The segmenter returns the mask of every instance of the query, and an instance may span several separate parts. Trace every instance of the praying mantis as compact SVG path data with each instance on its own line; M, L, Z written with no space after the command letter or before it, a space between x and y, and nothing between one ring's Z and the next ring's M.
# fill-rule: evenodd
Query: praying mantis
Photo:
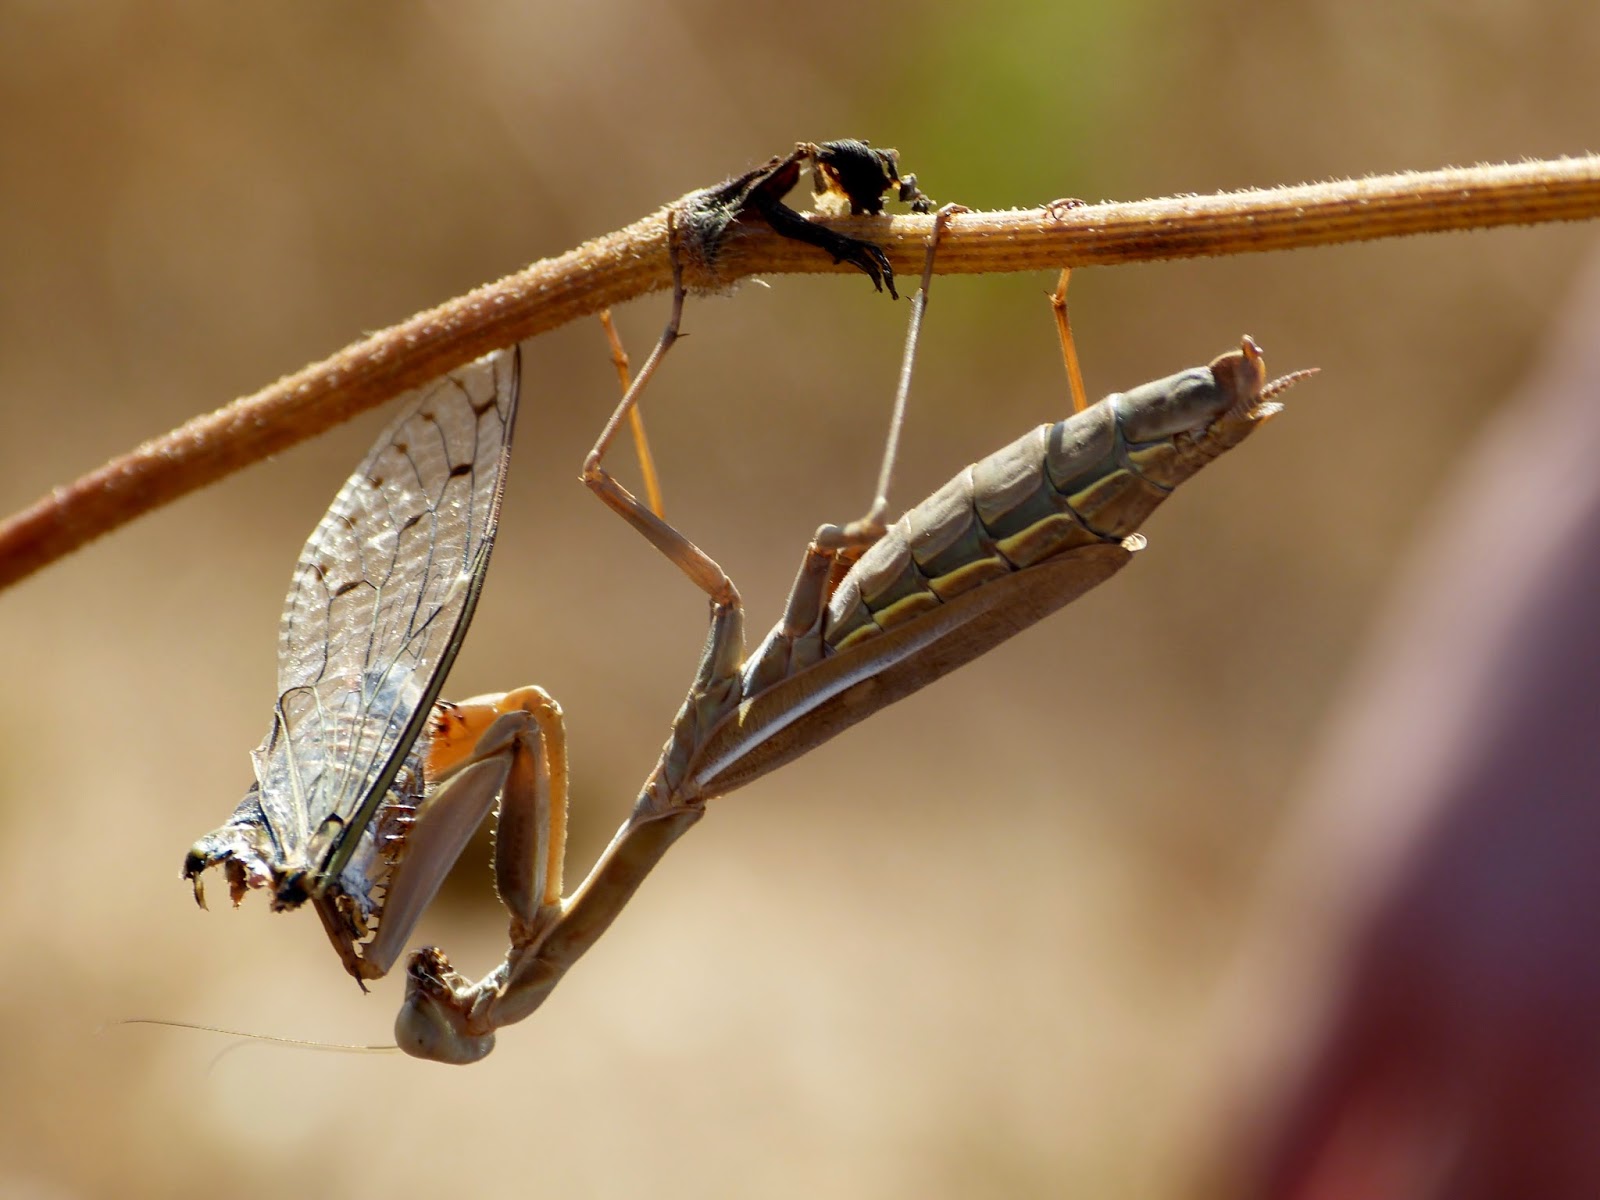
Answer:
M269 887L274 909L313 902L345 966L360 982L385 975L470 835L499 800L494 856L496 889L509 914L509 948L502 962L477 983L460 976L438 948L421 948L410 959L395 1040L410 1055L456 1064L477 1062L493 1049L497 1029L527 1018L616 917L669 847L704 815L706 801L749 783L995 646L1119 572L1144 544L1136 530L1174 488L1282 410L1274 398L1309 371L1268 382L1262 355L1252 340L1202 366L1087 404L1075 383L1073 416L1037 429L969 467L888 527L887 481L896 446L892 431L876 497L866 516L842 526L823 525L806 548L782 618L747 658L740 594L718 563L619 484L601 464L610 444L678 335L686 290L675 250L672 310L665 330L584 463L582 482L680 569L710 600L710 632L691 687L629 816L581 883L563 896L568 761L561 708L537 686L452 704L434 701L469 621L493 544L519 379L517 351L500 351L440 380L384 435L313 535L291 588L281 639L280 698L271 732L256 756L258 783L227 825L197 842L184 867L200 897L200 874L222 863L236 904L248 887ZM895 402L898 429L941 230L955 210L936 215ZM418 460L418 435L437 436L447 451ZM1058 289L1063 352L1074 359Z

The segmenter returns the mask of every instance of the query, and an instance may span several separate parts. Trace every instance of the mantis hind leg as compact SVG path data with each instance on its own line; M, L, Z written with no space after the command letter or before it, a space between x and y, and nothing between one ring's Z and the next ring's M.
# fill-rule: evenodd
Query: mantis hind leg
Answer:
M881 466L873 501L863 516L842 526L826 524L819 528L813 540L815 546L843 552L847 559L854 557L881 537L885 530L889 507L888 494L907 406L912 370L919 342L923 318L927 306L937 249L945 227L952 216L969 211L964 205L948 204L935 214L919 290L910 303L912 308Z
M906 412L912 372L928 300L939 241L950 217L969 210L954 203L941 208L935 216L919 290L911 301L912 307L882 463L873 500L865 515L844 525L826 524L819 527L807 548L786 602L783 619L756 651L745 673L747 695L754 695L823 658L823 617L835 589L852 563L885 535L889 510L888 494Z

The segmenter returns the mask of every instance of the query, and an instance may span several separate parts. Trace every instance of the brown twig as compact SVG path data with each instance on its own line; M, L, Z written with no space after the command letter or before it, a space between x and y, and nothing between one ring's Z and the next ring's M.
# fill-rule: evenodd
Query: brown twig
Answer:
M297 443L486 353L669 285L664 211L369 336L323 361L149 442L56 490L0 525L0 587L9 585L127 521ZM1062 202L1036 209L969 213L952 219L943 236L937 268L941 273L1011 272L1267 251L1456 230L1600 217L1600 155L1580 158L1442 170L1229 194L1080 206ZM698 289L726 287L746 275L846 271L815 250L753 224L735 228L713 262L686 261L685 283ZM830 220L830 228L878 243L899 271L918 267L932 216Z

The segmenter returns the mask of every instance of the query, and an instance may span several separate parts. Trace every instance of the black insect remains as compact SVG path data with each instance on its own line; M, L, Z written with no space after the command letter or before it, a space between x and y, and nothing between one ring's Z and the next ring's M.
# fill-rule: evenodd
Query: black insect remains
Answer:
M799 143L789 155L773 158L761 167L685 197L676 207L677 227L699 245L701 253L710 263L736 221L757 218L781 236L815 246L830 255L834 262L848 262L863 271L880 291L886 289L897 298L892 268L881 247L871 242L843 235L812 222L782 201L797 184L804 167L811 166L819 209L854 215L882 215L884 196L893 188L897 198L919 213L932 212L933 202L918 188L915 175L900 176L896 150L872 148L863 140L848 139L821 143Z

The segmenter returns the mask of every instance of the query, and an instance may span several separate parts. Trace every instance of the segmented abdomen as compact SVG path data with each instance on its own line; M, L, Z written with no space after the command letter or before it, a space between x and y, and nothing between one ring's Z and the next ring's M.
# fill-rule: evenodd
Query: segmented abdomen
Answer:
M1202 425L1230 402L1208 368L1198 368L1107 398L1061 422L1035 428L1006 447L963 470L924 502L911 509L856 563L832 594L823 639L837 651L891 628L987 582L1093 542L1118 542L1136 530L1177 484L1197 468L1175 442L1203 411Z

